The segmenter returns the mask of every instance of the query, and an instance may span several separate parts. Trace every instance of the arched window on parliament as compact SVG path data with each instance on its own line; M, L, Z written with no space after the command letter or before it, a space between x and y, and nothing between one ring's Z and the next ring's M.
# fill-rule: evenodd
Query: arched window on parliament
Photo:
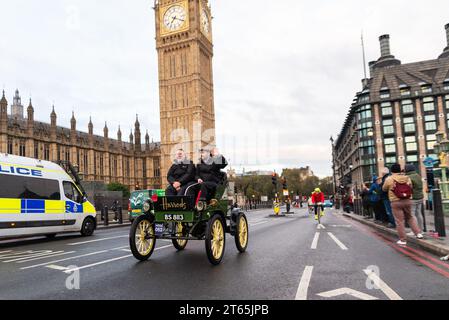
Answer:
M160 178L160 160L158 159L153 159L154 177L158 178L159 176Z
M36 141L34 141L34 158L39 159L39 143Z
M45 144L44 147L44 160L49 161L50 157L50 149L48 144Z
M20 139L19 150L19 155L23 157L25 157L26 149L25 145L25 141L21 140Z
M13 141L11 137L8 137L7 146L7 153L9 154L13 154Z
M100 163L100 168L99 166L100 172L101 179L104 175L104 159L102 154L100 154L100 159L99 157Z
M88 174L88 156L85 150L84 153L84 170L85 174Z

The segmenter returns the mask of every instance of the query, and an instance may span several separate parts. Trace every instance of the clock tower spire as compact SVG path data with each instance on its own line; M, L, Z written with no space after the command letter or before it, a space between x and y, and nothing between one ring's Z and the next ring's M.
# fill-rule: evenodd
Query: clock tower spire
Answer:
M161 175L165 176L172 162L176 149L183 148L194 162L199 158L199 149L205 146L215 144L215 119L212 64L213 52L211 21L211 10L207 0L156 0L155 4L156 28L156 42L158 55L159 67L160 114L161 128Z

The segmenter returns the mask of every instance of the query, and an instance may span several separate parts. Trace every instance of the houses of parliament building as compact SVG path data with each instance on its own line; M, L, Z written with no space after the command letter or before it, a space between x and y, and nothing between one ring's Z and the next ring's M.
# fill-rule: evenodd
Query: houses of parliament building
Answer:
M134 134L130 134L128 141L124 141L119 127L116 140L110 137L108 128L105 124L103 136L94 135L92 120L88 126L88 132L78 131L75 115L71 115L70 128L59 126L54 106L50 116L50 124L34 120L34 110L31 100L25 112L18 89L15 93L10 113L4 91L0 103L0 152L52 161L65 160L78 167L84 181L97 181L106 183L117 182L129 186L131 190L139 189L165 188L166 184L165 176L172 162L174 150L181 147L186 150L190 159L199 159L199 148L215 144L215 120L212 61L213 55L212 26L212 13L208 0L154 0L154 6L160 101L160 130L161 142L151 143L147 132L143 142L138 118L135 123ZM177 132L184 132L180 138Z
M11 107L8 113L8 104L4 90L0 103L0 152L51 161L69 161L78 168L80 173L85 181L100 181L105 183L116 182L127 185L130 189L141 188L161 188L160 165L160 143L151 143L148 132L146 133L144 145L141 141L140 122L136 119L134 133L130 134L128 142L123 141L120 127L118 130L116 139L110 138L107 124L103 130L103 136L94 135L92 120L88 125L88 132L77 131L76 116L72 113L69 129L58 125L56 113L54 107L50 115L50 124L34 120L34 108L30 99L25 118L24 110L18 90L16 90Z

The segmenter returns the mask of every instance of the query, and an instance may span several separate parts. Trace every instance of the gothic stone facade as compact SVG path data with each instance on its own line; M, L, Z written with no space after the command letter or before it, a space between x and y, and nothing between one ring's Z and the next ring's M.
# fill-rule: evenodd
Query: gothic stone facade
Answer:
M105 124L103 136L93 135L93 125L90 120L88 127L88 133L78 131L76 127L76 119L72 113L70 129L62 127L57 125L57 117L54 108L50 116L50 123L45 123L34 120L34 109L30 100L27 110L27 118L24 117L24 111L18 90L17 90L14 97L10 115L8 111L8 105L4 91L0 104L0 152L52 161L70 161L73 165L78 166L80 173L85 181L100 181L106 183L117 182L127 185L131 190L143 188L158 188L162 187L160 172L160 143L150 143L148 132L145 137L145 143L141 144L140 122L136 119L134 134L130 133L129 142L122 141L122 134L119 127L116 140L109 137L109 129Z
M423 161L427 156L437 158L433 149L436 139L435 134L439 131L449 134L449 23L446 28L448 45L437 59L413 63L403 64L390 53L389 35L380 36L381 57L376 61L370 63L371 78L363 80L363 91L357 93L348 114L340 134L333 144L333 158L334 178L337 186L346 187L352 186L360 189L361 183L370 181L373 174L381 175L383 169L399 162L403 166L407 163L413 164L425 179L426 173Z

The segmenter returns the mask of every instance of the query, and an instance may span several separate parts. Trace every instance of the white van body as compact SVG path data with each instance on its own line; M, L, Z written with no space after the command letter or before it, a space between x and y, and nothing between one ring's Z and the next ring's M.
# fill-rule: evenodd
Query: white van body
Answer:
M63 168L52 162L0 153L0 239L18 236L35 235L47 235L52 236L57 233L79 231L84 235L91 235L96 226L96 212L94 207L83 195L79 188ZM86 234L86 226L90 228Z

